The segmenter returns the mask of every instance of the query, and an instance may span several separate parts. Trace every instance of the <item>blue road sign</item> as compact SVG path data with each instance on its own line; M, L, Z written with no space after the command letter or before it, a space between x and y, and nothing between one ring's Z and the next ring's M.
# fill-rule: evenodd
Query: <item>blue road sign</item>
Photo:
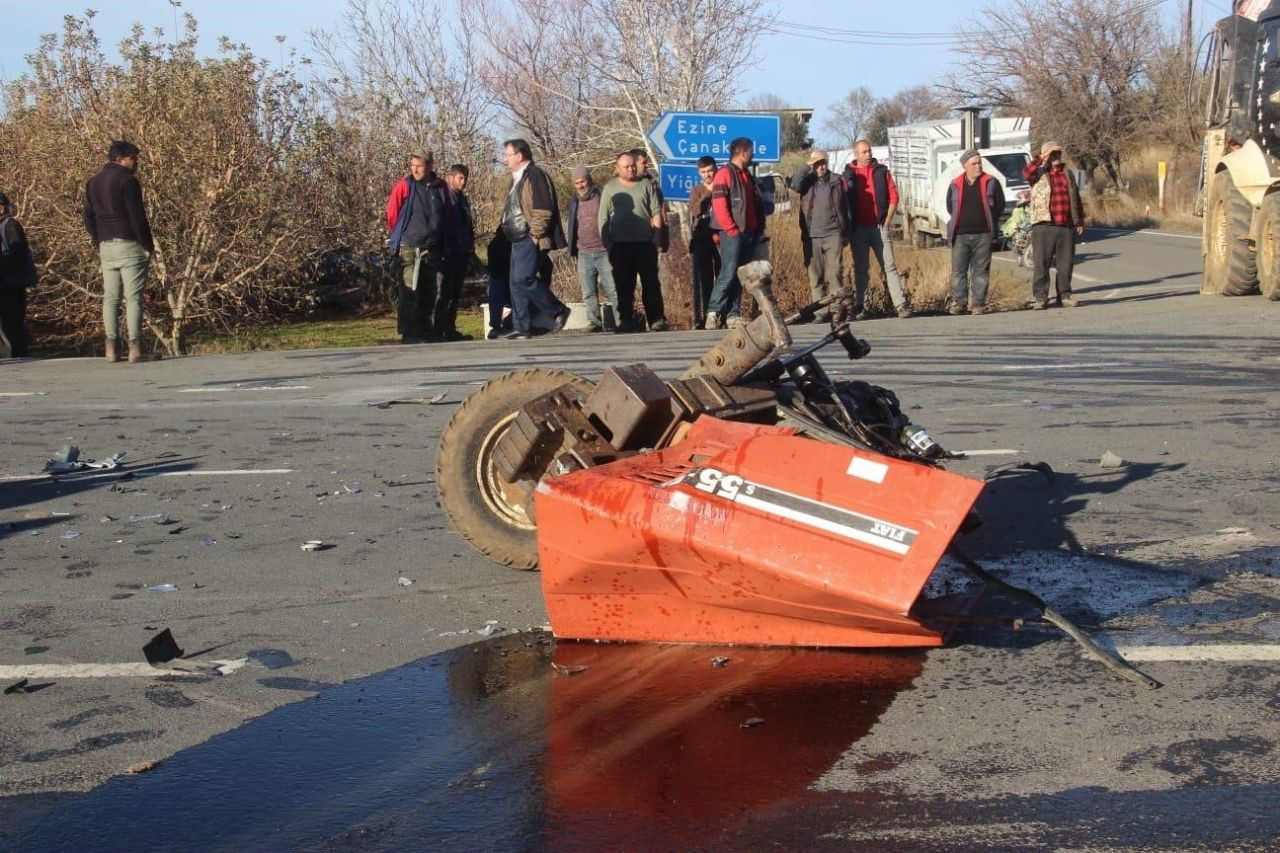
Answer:
M755 143L755 161L776 162L781 158L781 119L776 114L758 114L667 112L650 128L647 135L664 160L692 161L706 155L714 157L721 163L729 159L729 143L736 137L750 137Z
M669 201L688 201L693 188L701 182L696 163L679 163L666 161L659 164L659 185L665 199Z

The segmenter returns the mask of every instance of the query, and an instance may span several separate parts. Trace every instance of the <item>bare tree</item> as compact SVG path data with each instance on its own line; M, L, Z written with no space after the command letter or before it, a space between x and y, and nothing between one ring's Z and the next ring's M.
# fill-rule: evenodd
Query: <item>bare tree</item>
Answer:
M809 137L809 121L800 114L791 109L782 97L773 92L763 92L750 96L743 105L745 109L760 113L776 113L781 121L782 135L782 152L805 150L813 146L813 139Z
M1148 61L1151 55L1157 3L1146 0L1015 0L1006 5L986 7L983 18L991 23L984 32L972 33L955 48L962 57L948 87L956 96L1029 113L1039 138L1059 140L1078 164L1090 172L1101 167L1109 184L1118 184L1121 163L1140 126L1140 104Z
M861 136L865 135L876 101L870 90L863 85L852 89L842 98L832 106L830 116L823 121L823 128L834 136L834 141L840 146L849 146Z

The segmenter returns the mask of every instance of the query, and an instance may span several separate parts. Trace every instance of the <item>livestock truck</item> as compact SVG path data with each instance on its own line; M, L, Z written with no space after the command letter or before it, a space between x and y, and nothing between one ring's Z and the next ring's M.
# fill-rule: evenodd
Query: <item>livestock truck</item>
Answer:
M1232 295L1263 294L1272 300L1280 300L1280 149L1280 3L1251 1L1242 3L1235 14L1217 21L1210 34L1205 69L1208 95L1200 175L1200 200L1203 205L1202 252L1205 260L1201 293Z
M944 237L950 217L946 209L947 187L962 171L958 161L961 152L978 147L984 159L983 170L1001 182L1007 210L1013 209L1018 191L1029 188L1022 171L1030 161L1030 119L1026 117L980 117L976 108L961 109L961 118L921 122L888 128L889 146L893 172L900 195L899 209L904 234L917 248L923 248Z

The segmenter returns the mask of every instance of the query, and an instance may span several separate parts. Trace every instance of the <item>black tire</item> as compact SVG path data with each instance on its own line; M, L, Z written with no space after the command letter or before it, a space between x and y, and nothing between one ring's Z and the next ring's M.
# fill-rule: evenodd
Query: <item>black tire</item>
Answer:
M1271 300L1280 301L1280 194L1272 194L1265 197L1261 206L1256 258L1259 287L1262 294Z
M1215 174L1210 184L1206 209L1206 249L1203 293L1218 293L1229 296L1247 295L1258 292L1258 278L1255 253L1247 241L1253 212L1252 207L1234 185L1229 172L1224 170Z
M436 482L442 508L457 533L476 549L501 565L527 570L537 566L536 528L523 507L532 482L523 481L523 487L505 487L492 468L492 450L521 406L568 383L583 391L590 391L594 383L566 371L554 369L520 369L491 380L464 400L442 433L437 456Z

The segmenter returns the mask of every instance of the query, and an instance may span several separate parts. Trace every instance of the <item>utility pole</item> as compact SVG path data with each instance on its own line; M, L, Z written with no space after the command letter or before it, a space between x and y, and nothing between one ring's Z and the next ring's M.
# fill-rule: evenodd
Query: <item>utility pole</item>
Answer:
M1193 0L1187 0L1186 16L1185 21L1185 50L1189 67L1195 62L1192 56L1192 6Z

